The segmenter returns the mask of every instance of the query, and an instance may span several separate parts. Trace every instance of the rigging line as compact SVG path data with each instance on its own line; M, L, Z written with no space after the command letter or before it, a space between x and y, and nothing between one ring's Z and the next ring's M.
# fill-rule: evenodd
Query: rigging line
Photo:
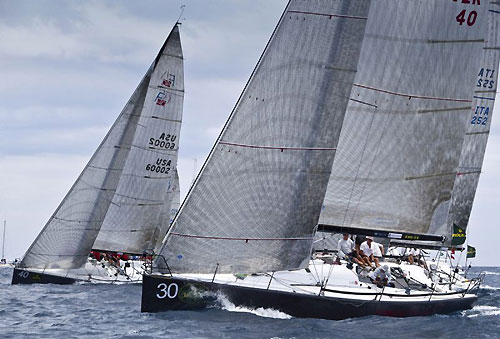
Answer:
M207 236L203 236L184 234L173 232L169 234L173 235L190 238L206 239L217 240L226 240L247 241L245 242L252 241L284 241L288 240L293 241L309 241L314 239L310 237L299 238L301 237L293 238L253 238L249 237L247 238L227 237Z
M307 14L312 15L323 16L331 18L334 17L340 18L355 19L365 20L369 19L367 17L355 16L348 15L334 14L330 14L314 12L310 12L294 10L289 10L288 13Z
M473 101L468 99L452 98L435 97L418 95L407 94L403 93L386 90L373 87L354 83L353 86L366 89L380 92L397 96L406 97L408 97L408 99L419 99L430 100L447 101L462 102L466 102L470 103Z
M300 150L322 151L335 151L338 149L336 148L326 148L304 147L291 147L281 146L283 147L277 146L266 146L256 145L244 144L221 141L218 143L220 144L247 148L264 149L274 149L283 151L284 150L295 150L302 151Z

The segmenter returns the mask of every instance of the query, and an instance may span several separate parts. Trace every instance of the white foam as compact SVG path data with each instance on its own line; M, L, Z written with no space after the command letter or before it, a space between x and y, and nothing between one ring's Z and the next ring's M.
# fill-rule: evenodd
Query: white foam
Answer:
M469 318L472 318L480 316L500 316L500 309L499 307L483 305L481 306L476 306L472 308L473 309L468 312L476 312L476 313L468 315Z
M500 275L500 273L498 272L484 271L483 273L487 275Z
M217 298L222 308L223 309L232 312L252 313L253 314L262 317L280 319L291 319L292 316L277 310L272 309L260 308L253 309L245 307L237 306L232 303L222 294L217 294Z
M481 289L490 290L500 290L500 287L496 287L487 285L481 285L480 287Z

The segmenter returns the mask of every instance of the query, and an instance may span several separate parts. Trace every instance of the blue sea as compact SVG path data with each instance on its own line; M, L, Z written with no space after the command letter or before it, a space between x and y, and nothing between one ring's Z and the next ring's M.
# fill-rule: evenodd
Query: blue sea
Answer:
M375 316L339 321L291 318L285 314L272 310L260 309L256 310L242 309L228 303L222 306L198 311L175 311L153 314L140 314L141 285L82 284L69 286L47 285L10 285L12 269L0 269L0 338L207 338L412 338L500 338L500 268L484 267L471 269L473 273L485 272L486 276L478 304L473 309L452 314L400 319Z

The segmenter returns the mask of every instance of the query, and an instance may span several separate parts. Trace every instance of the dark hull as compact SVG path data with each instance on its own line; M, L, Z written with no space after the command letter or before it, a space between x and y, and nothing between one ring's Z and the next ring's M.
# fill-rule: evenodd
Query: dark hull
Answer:
M72 284L76 282L76 280L71 278L54 275L44 273L34 272L29 271L24 269L14 268L12 280L12 285L17 284L56 284L65 285Z
M426 316L439 313L449 313L460 310L470 309L477 300L476 296L458 297L446 300L413 301L401 302L372 300L368 301L308 295L277 291L196 281L172 277L144 275L143 280L141 312L158 312L170 310L181 310L202 308L213 302L215 298L197 298L193 296L191 285L198 291L222 292L234 305L252 308L264 307L278 310L295 317L304 318L317 318L335 320L373 315L400 317L421 316Z

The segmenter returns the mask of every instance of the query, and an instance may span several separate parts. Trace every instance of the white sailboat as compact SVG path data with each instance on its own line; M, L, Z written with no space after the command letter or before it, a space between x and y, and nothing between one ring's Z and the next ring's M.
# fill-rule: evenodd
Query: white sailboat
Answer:
M369 1L305 1L290 0L249 81L165 238L155 272L144 275L141 310L147 312L194 308L207 305L220 293L236 305L273 308L297 317L336 319L368 315L407 316L427 315L471 308L477 297L467 289L458 291L438 287L417 265L407 269L426 286L417 287L402 275L394 286L378 286L347 267L319 259L309 260L316 228L326 232L346 232L407 240L449 242L447 230L441 234L435 227L437 210L451 199L472 103L471 99L491 11L499 3L486 1L470 3L449 1L415 2L389 0ZM388 262L389 269L395 274L401 265ZM326 211L320 211L325 200Z
M169 211L173 197L177 193L172 190L178 180L176 167L184 98L183 57L179 31L180 23L176 23L159 52L140 83L104 139L64 199L14 270L12 283L72 283L76 280L95 281L140 281L143 268L144 258L153 254L159 238L163 238L167 228L161 223L163 210ZM127 259L135 257L140 259L123 262L124 253ZM89 259L91 250L95 257Z

